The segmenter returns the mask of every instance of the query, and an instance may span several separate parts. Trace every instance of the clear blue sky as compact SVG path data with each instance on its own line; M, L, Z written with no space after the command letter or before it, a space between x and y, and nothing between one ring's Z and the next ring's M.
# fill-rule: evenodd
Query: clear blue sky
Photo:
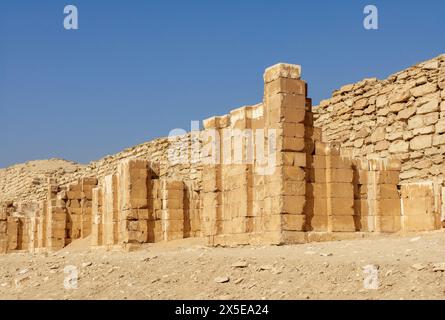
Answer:
M309 82L309 93L315 102L330 96L331 92L342 85L370 77L384 78L392 73L445 52L445 0L405 1L345 1L296 1L275 0L271 1L212 1L72 0L68 1L32 0L1 0L0 8L0 167L29 160L58 157L85 163L119 151L124 148L168 134L172 128L190 129L190 120L201 120L262 99L262 75L265 68L278 62L302 64L303 78ZM363 29L363 8L368 4L374 4L379 8L380 29L375 32ZM63 27L63 7L72 3L79 8L79 31L66 31Z

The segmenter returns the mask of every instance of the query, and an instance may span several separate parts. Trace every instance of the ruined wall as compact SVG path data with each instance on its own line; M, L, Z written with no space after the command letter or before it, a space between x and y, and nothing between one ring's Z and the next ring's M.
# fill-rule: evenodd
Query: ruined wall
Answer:
M355 84L346 85L334 92L332 98L320 102L319 106L314 108L315 126L322 128L324 141L328 142L335 141L340 142L343 148L353 156L373 158L399 158L402 162L400 180L407 182L412 182L436 178L442 181L445 177L445 54L432 60L417 65L393 75L386 80L366 79Z
M87 171L75 181L48 179L46 199L38 202L5 202L0 205L0 252L48 250L58 250L78 239L90 237L91 245L104 247L129 246L194 237L204 237L210 245L271 244L287 244L326 240L335 234L337 238L354 236L359 232L368 233L375 232L386 233L435 230L441 227L445 217L444 185L439 179L423 182L410 183L401 173L408 160L400 156L392 158L390 154L368 154L359 148L355 152L347 142L323 142L322 130L314 126L314 117L306 83L300 79L300 66L279 64L267 69L264 75L264 97L262 103L233 110L227 115L210 118L204 121L204 130L153 142L152 154L147 153L146 145L126 151ZM417 106L418 93L412 93L411 88L405 102L411 101ZM354 86L340 93L340 98L354 90ZM434 70L435 64L421 68ZM425 88L426 83L415 88Z

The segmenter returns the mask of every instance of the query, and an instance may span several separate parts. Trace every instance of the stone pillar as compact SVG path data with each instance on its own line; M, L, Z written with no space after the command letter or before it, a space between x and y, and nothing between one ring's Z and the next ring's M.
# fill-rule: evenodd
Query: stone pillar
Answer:
M0 254L6 254L8 250L8 204L6 203L0 203Z
M167 241L184 238L184 225L190 222L184 220L184 185L183 181L161 180L162 204L162 217L164 236L164 240Z
M251 231L252 203L252 194L250 189L252 186L253 150L253 137L251 127L251 107L242 107L230 112L230 125L222 130L222 156L221 168L222 200L222 229L221 233L227 235L238 235L242 234L247 235ZM239 236L235 238L239 239Z
M305 168L306 146L306 131L305 127L307 100L306 83L300 79L301 66L285 64L278 64L266 69L264 76L265 87L264 92L264 108L265 126L268 146L276 145L275 156L277 160L272 172L266 175L266 189L264 223L265 232L272 231L276 236L272 236L272 242L279 243L305 242L305 235L301 233L305 228L306 218L304 213L306 180Z
M102 199L103 208L102 206L103 218L103 235L102 244L107 246L114 245L118 244L118 227L119 219L118 196L118 179L117 175L109 175L104 177L102 188L103 194L102 192L103 201Z
M356 231L356 227L354 215L354 196L353 175L352 162L348 159L341 158L339 151L326 156L326 182L327 202L328 224L328 232L352 232Z
M148 225L148 231L149 229L148 238L148 242L153 243L159 242L164 240L163 222L162 219L163 216L162 199L161 180L157 179L151 179L151 199L153 216L152 220L149 220Z
M82 178L80 181L82 193L82 198L80 203L81 205L81 238L85 238L91 234L92 224L93 223L92 218L92 192L93 188L97 187L98 181L95 177L88 177L86 178Z
M75 183L71 184L67 187L67 191L65 193L66 197L67 217L67 243L70 243L75 240L81 238L82 220L82 189L81 178ZM65 196L61 195L63 197Z
M377 204L376 231L383 232L397 232L401 230L401 215L400 196L398 191L398 187L401 164L399 160L381 160L377 161L371 161L371 169L378 175L377 184L377 189L378 199Z
M213 237L222 232L221 219L222 221L222 197L221 168L221 149L222 141L221 132L222 122L227 122L221 117L214 117L204 121L204 131L202 135L203 145L203 150L201 158L204 164L202 174L202 194L201 198L202 204L202 235L209 238L209 244L213 244Z
M441 188L441 222L442 228L445 228L445 186Z
M400 197L398 191L398 186L400 170L400 162L396 160L378 160L372 159L370 160L360 160L355 163L359 169L359 180L363 183L359 186L361 197L360 208L356 207L356 211L361 211L360 226L360 230L371 232L400 232L401 226Z
M18 250L20 249L19 236L18 237L19 229L19 218L11 216L7 216L7 241L8 243L7 248L7 252Z
M103 217L102 210L103 202L102 189L98 187L92 189L92 216L91 239L91 246L99 246L103 245Z
M433 183L430 181L425 182L406 184L401 184L402 226L403 231L430 231L435 229L434 197Z
M58 199L57 196L59 191L59 187L55 179L49 179L48 184L48 197L47 228L46 232L47 238L46 242L48 249L53 250L57 250L61 249L65 246L66 232L66 220L67 212L65 207L63 206L62 199Z
M39 204L39 218L37 228L37 247L40 248L45 248L46 246L46 229L47 219L46 221L47 213L47 201L40 201Z

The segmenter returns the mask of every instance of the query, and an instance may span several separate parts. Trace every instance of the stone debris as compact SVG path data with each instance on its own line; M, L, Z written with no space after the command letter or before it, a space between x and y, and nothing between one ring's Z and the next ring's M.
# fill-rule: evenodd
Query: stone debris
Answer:
M255 269L258 271L262 271L271 270L274 268L270 265L262 265L260 266L259 266Z
M333 254L331 253L321 253L320 256L327 257L333 256Z
M238 261L234 263L231 266L231 267L236 268L244 268L248 267L248 263L245 261Z
M225 276L221 277L217 277L213 280L217 283L226 283L230 281L230 278Z
M432 265L434 273L435 272L445 272L445 262L441 262L443 263L435 263Z

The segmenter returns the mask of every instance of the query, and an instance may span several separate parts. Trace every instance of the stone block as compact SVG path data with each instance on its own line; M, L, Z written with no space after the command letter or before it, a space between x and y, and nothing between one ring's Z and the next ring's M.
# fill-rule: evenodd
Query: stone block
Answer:
M304 81L296 79L278 78L274 80L265 84L265 93L267 97L278 94L286 94L299 95L306 96L306 84Z
M264 75L264 83L268 83L280 78L299 79L300 79L301 75L301 67L300 65L288 64L284 63L281 63L274 65L266 69Z

